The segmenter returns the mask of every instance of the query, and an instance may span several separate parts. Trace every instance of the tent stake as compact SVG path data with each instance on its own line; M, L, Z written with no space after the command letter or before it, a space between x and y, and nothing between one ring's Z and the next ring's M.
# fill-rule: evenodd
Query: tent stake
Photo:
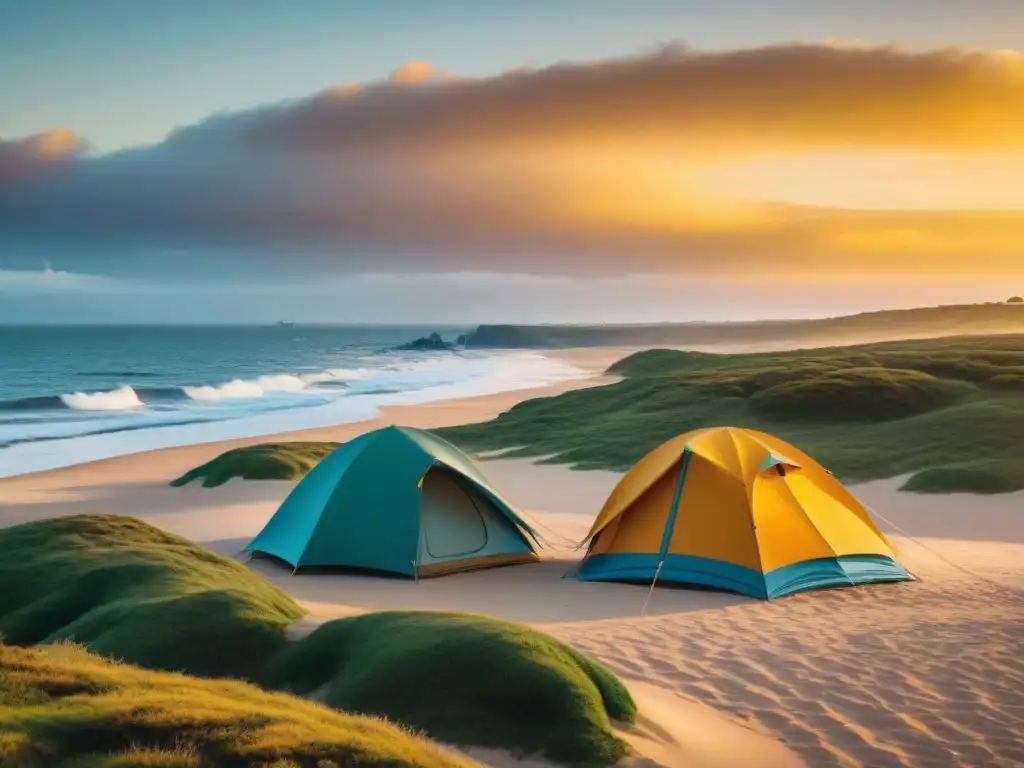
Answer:
M415 584L419 584L418 571L417 564L415 560L411 561L413 567L414 577Z
M642 608L640 615L644 617L646 611L662 568L664 560L662 558L659 562L649 591Z

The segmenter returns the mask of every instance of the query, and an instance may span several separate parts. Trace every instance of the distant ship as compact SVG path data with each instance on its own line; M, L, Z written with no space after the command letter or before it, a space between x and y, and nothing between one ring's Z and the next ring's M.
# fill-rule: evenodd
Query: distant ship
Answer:
M295 327L295 322L284 321L282 320L277 322L277 327L284 329L291 329Z

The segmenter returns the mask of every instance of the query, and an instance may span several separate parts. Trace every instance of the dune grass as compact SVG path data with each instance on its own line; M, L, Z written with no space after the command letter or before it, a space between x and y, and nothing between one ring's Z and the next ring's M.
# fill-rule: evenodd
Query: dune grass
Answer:
M291 598L240 564L133 518L112 516L84 515L36 522L0 530L0 636L11 645L27 645L73 639L100 654L155 669L183 671L198 675L251 678L286 643L285 627L304 613Z
M446 754L433 745L378 720L334 712L322 706L281 693L270 693L243 682L201 679L173 673L155 672L101 658L69 643L38 648L18 648L0 645L0 767L25 768L341 768L355 765L412 768L468 768L468 764Z
M920 371L865 367L821 372L808 377L777 383L753 395L750 404L755 413L767 419L846 422L886 421L928 412L967 396L972 392L972 386L963 383L941 379Z
M513 449L505 456L546 457L545 461L589 469L627 469L647 452L674 435L703 426L732 425L762 429L788 440L810 453L846 481L859 481L928 472L909 481L908 490L938 492L1003 492L1024 488L1024 464L1007 458L1020 455L1024 423L1024 334L901 342L776 353L723 355L665 350L640 352L614 364L609 372L625 377L618 383L522 402L490 422L437 430L444 437L469 450Z
M213 487L221 485L234 478L250 479L291 480L303 477L308 471L337 447L338 443L324 442L286 442L262 444L229 450L206 463L193 469L171 482L171 486L182 486L201 478L203 487Z
M627 747L611 732L609 719L632 722L637 712L628 692L610 672L582 654L548 636L518 624L472 615L418 612L384 612L330 622L279 654L269 667L267 685L309 695L316 691L328 705L349 711L384 716L446 742L511 749L524 754L541 753L556 761L609 764L624 756Z
M105 663L101 656L152 670L183 672L206 678L240 678L270 688L319 697L334 708L385 718L456 744L498 747L575 763L613 763L627 750L611 730L610 719L632 721L636 710L625 688L603 667L560 642L519 624L460 614L384 613L331 622L303 640L288 642L284 629L303 612L289 597L241 565L135 519L112 516L78 516L31 523L0 531L0 638L8 645L0 647L0 765L37 766L320 766L313 757L349 766L357 755L369 755L382 738L399 765L441 765L393 746L376 725L356 726L351 718L321 729L322 712L266 695L240 682L204 682ZM40 644L52 650L20 650Z

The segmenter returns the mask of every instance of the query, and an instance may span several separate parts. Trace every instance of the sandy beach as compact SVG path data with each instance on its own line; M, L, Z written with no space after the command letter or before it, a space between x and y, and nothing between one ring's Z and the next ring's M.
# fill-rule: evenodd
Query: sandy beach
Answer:
M647 589L631 585L583 583L564 577L580 557L575 548L619 476L610 472L583 472L497 457L484 460L483 469L547 540L541 563L414 582L358 576L291 574L286 568L268 561L250 561L250 567L294 596L310 613L292 629L299 634L328 619L371 610L409 608L479 612L530 623L600 659L628 683L640 704L642 718L629 738L647 765L686 766L961 766L1001 768L1024 764L1024 494L927 496L899 493L900 478L854 486L852 490L875 512L916 582L802 594L768 603L734 595L658 587L642 615ZM293 486L285 481L234 481L218 488L170 488L167 481L233 446L268 441L267 437L162 450L0 480L0 526L86 512L132 515L234 557L261 528ZM522 400L607 381L598 374L627 350L594 349L558 352L559 356L594 375L544 388L390 409L371 421L272 437L276 439L342 440L391 422L426 428L486 420ZM479 754L483 762L502 762L493 755Z

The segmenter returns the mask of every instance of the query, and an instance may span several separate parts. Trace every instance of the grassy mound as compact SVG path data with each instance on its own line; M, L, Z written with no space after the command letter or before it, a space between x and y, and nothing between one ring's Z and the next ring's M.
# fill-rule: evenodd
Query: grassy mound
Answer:
M1010 459L960 463L927 469L915 474L902 486L902 490L920 493L943 493L964 492L980 494L1008 493L1024 490L1024 458L1019 457Z
M721 355L656 349L626 357L609 370L625 379L617 383L524 402L489 422L439 430L440 435L469 450L513 449L507 456L539 457L584 468L624 470L663 441L688 430L717 425L745 426L771 432L809 452L846 481L878 479L948 466L951 456L970 463L969 471L949 472L942 482L948 491L979 488L978 473L1003 478L989 487L1018 487L1024 480L1024 466L1002 463L1005 457L1019 454L1024 425L1024 334L915 341L775 353Z
M322 442L288 442L257 445L230 450L202 465L193 469L171 482L171 486L182 486L201 478L203 487L213 487L221 485L234 478L253 479L291 480L301 478L337 447L338 443Z
M770 418L845 421L869 421L895 419L925 413L949 404L969 391L969 385L939 379L919 371L868 367L843 369L773 385L756 394L750 403L757 413Z
M636 709L627 691L610 672L570 647L525 626L471 615L413 612L384 612L331 622L282 652L269 667L268 685L305 694L318 692L329 705L349 711L384 716L447 742L513 749L525 754L542 753L554 760L585 763L614 763L626 753L626 746L611 732L609 719L633 721Z
M285 627L304 613L289 597L239 564L133 518L110 516L74 516L0 529L0 634L8 644L27 645L72 638L98 653L154 669L177 670L208 676L251 677L285 642Z
M319 705L238 682L199 679L171 673L158 673L103 659L67 644L28 649L0 646L0 765L24 768L202 768L209 766L248 768L339 768L356 765L419 768L462 768L466 764L444 754L434 746L379 721L333 712Z

